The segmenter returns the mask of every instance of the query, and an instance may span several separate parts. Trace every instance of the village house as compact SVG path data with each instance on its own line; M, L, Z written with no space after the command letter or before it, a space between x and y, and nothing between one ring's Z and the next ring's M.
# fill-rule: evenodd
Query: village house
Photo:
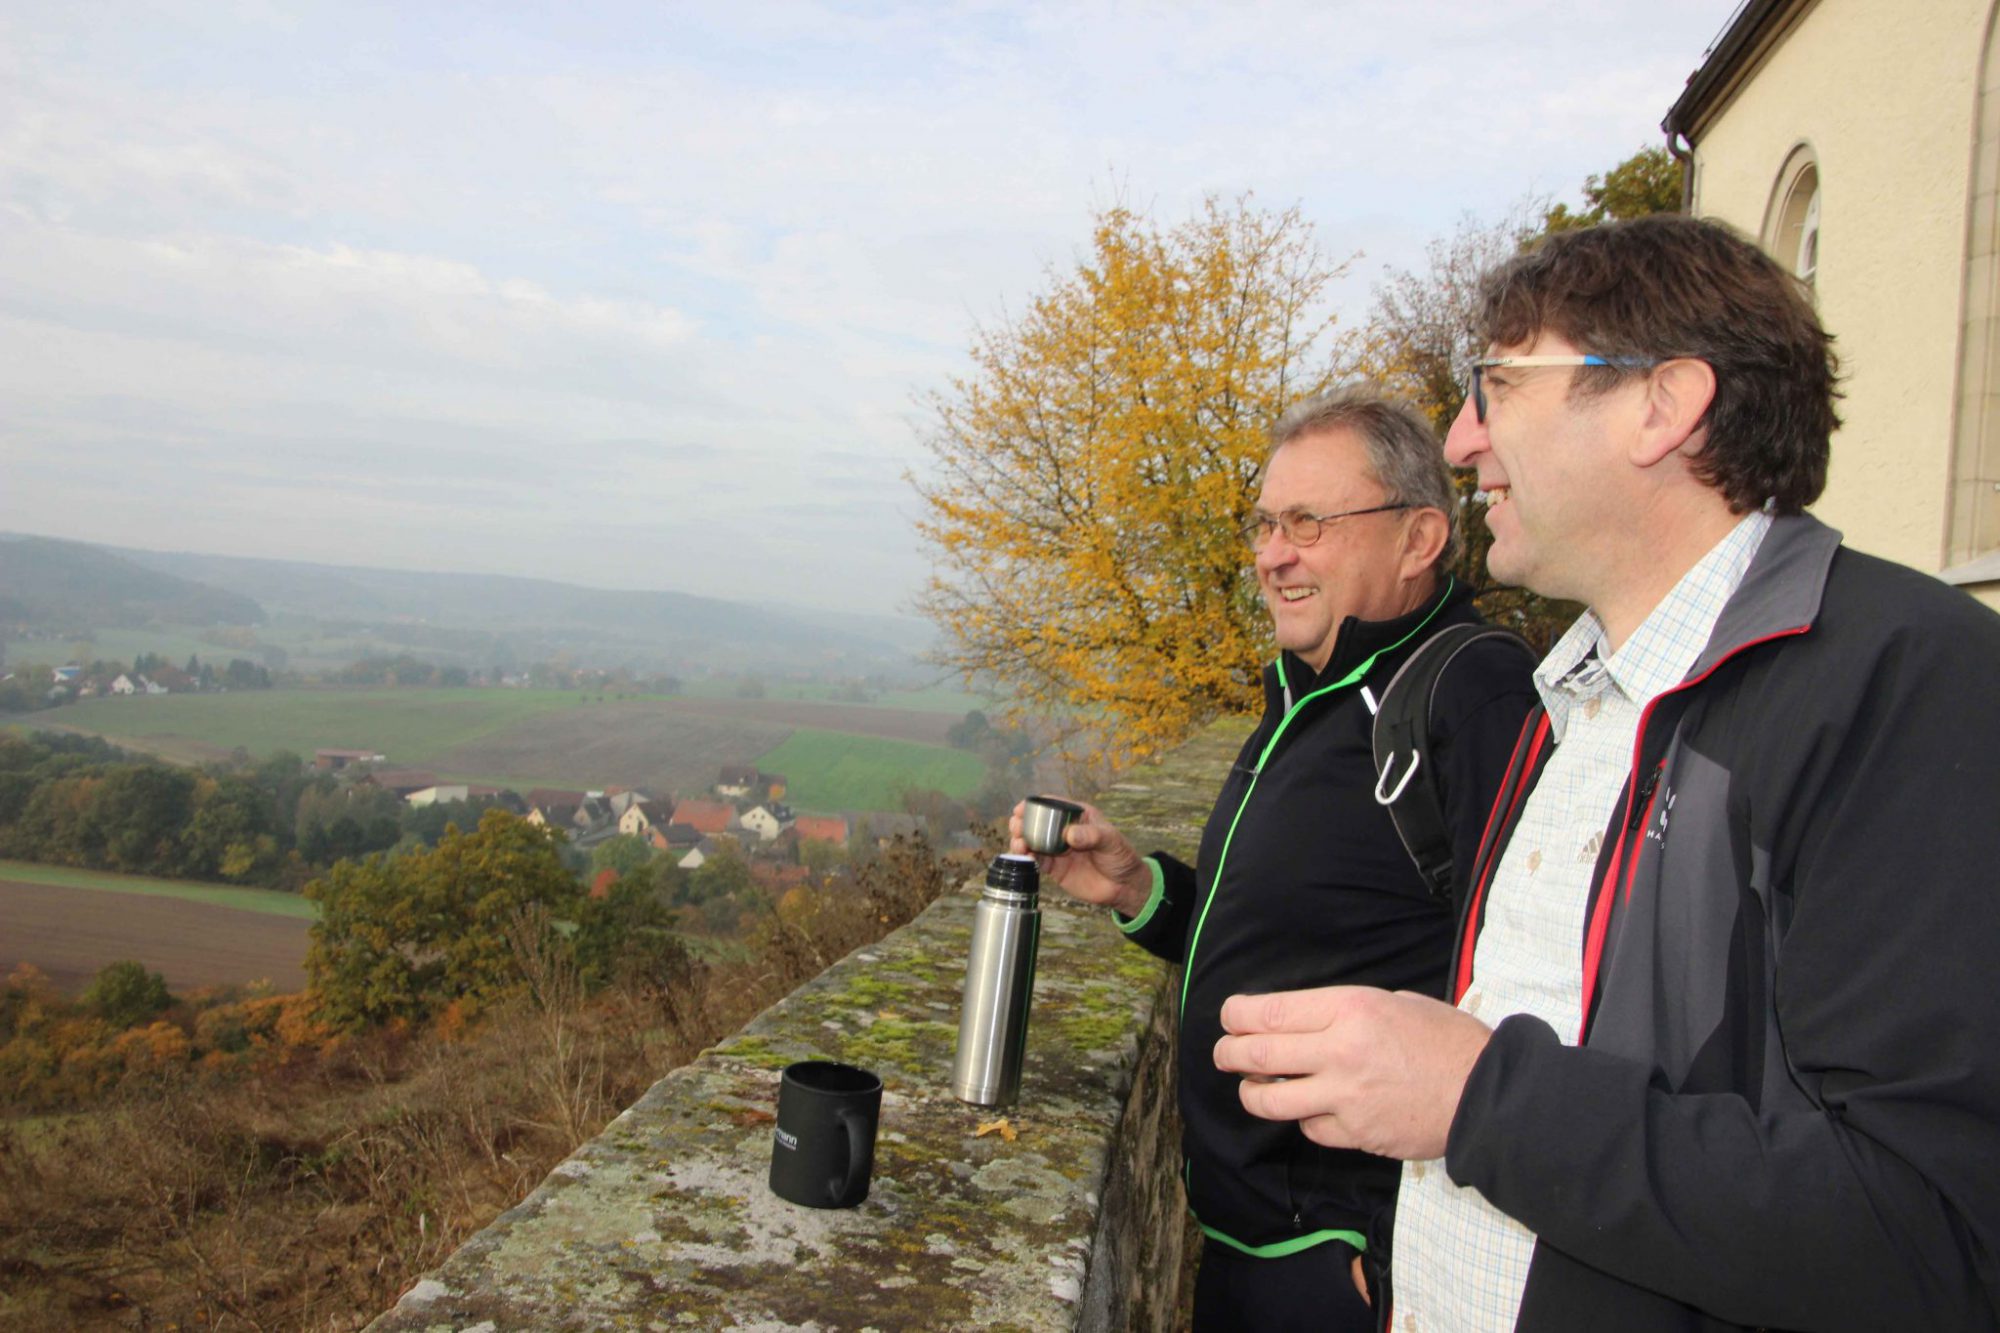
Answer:
M735 808L726 802L690 798L681 801L674 808L669 822L688 825L707 836L728 831L735 819Z
M429 771L405 769L381 769L363 775L356 780L356 785L372 785L391 792L399 799L404 799L413 793L437 785L437 776Z
M647 797L641 792L628 790L615 793L609 799L620 833L629 836L643 835L649 828L668 819L669 807Z
M542 827L552 827L566 832L574 826L576 813L586 799L586 793L561 789L536 788L524 794L523 800L528 812L526 818L529 823Z
M147 693L162 693L173 692L178 693L197 692L201 685L196 677L182 670L169 666L160 666L148 678L161 688L157 690L148 689Z
M601 822L590 825L576 827L570 834L572 844L578 852L588 852L614 838L620 836L615 824L607 819Z
M800 842L816 841L845 846L849 837L849 822L841 816L818 816L802 815L797 817L792 826Z
M756 806L742 814L739 821L742 828L755 833L760 840L767 843L776 838L783 829L789 827L794 818L789 808L779 803L768 803Z
M685 854L677 863L679 868L690 871L698 869L719 852L720 846L713 838L703 837L699 843Z
M689 824L668 822L654 824L641 835L656 851L672 853L684 853L697 845L704 836Z
M748 797L761 786L761 776L754 766L732 766L721 767L714 789L716 795L734 799L742 799Z
M338 771L352 764L386 762L386 755L371 750L322 748L314 751L314 767L326 771Z
M649 800L631 804L618 818L618 831L629 836L638 836L665 820L670 812L664 807Z
M601 792L587 792L572 818L572 826L581 831L593 831L599 829L609 829L612 834L616 834L616 820L608 801Z

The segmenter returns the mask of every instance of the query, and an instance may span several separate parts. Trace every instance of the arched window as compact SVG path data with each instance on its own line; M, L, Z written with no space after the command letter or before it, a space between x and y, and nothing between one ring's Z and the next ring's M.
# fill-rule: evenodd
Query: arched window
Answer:
M1810 286L1815 283L1818 266L1821 210L1820 176L1817 162L1809 146L1801 145L1793 150L1780 173L1764 228L1763 243L1767 251Z

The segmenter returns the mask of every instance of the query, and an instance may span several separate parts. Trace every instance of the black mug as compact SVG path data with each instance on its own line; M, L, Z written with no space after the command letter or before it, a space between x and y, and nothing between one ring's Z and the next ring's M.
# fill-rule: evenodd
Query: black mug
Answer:
M806 1061L789 1065L782 1074L769 1180L770 1189L781 1198L814 1208L846 1208L861 1204L868 1194L883 1085L879 1077L863 1069L826 1061Z

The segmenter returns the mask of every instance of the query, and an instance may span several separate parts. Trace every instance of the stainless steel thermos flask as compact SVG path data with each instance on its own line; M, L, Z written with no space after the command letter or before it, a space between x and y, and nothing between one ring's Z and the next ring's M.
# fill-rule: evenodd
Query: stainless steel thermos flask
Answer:
M976 909L963 993L961 1021L951 1089L960 1100L983 1107L1011 1104L1018 1095L1029 1017L1040 925L1038 870L1032 856L1005 854L995 857L988 869L984 891Z

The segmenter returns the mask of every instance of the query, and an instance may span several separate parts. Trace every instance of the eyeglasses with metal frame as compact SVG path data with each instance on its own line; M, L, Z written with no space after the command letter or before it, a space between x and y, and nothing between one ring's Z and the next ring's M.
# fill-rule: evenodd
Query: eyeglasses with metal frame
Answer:
M1476 419L1482 426L1487 420L1488 406L1483 379L1485 370L1496 368L1508 368L1607 366L1625 369L1646 369L1661 363L1656 359L1633 357L1606 357L1593 354L1547 354L1481 358L1471 363L1469 396L1474 404Z
M1296 548L1310 547L1319 540L1327 526L1342 519L1377 513L1405 510L1418 507L1405 501L1327 514L1317 515L1294 509L1273 515L1260 510L1254 511L1251 520L1239 529L1240 535L1253 551L1261 551L1276 530L1282 529L1288 542Z

